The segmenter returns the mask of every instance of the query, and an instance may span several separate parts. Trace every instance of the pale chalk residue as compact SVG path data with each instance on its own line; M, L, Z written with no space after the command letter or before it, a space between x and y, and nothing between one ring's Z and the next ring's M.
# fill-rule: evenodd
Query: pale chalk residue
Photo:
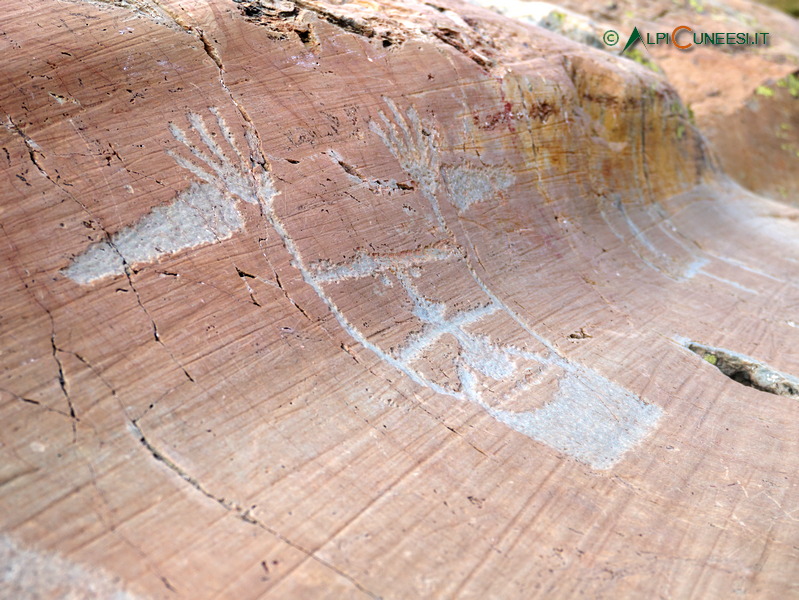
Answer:
M244 226L236 204L241 201L259 204L263 217L274 228L306 282L319 295L348 334L418 384L458 400L471 402L483 408L491 417L521 433L549 445L597 469L608 468L651 431L662 411L589 368L571 362L559 353L555 345L531 328L488 288L475 271L444 218L439 198L462 212L479 202L489 202L514 183L512 172L507 167L474 164L440 165L436 128L423 123L413 107L403 113L389 99L385 102L392 116L379 113L382 124L370 123L430 205L435 215L434 243L409 250L373 254L359 250L345 261L322 259L308 264L272 205L275 191L267 163L253 130L244 130L250 157L243 157L229 129L216 111L212 110L226 146L224 151L199 116L190 112L191 137L172 124L171 135L191 153L191 159L171 153L175 161L199 180L180 193L173 203L155 209L140 221L90 248L63 272L81 284L123 272L130 263L150 262L183 249L220 241ZM395 348L381 348L337 306L326 287L372 277L379 286L397 282L420 326ZM468 272L485 295L467 310L456 310L451 303L424 296L414 280L427 273L433 273L446 262ZM561 370L558 392L542 409L516 412L501 409L503 399L492 388L511 389L511 400L528 398L534 392L525 380L530 371L550 367ZM457 381L439 381L425 375L429 352L444 336L457 342ZM473 329L480 323L482 331L504 313L523 329L517 333L545 346L540 352L527 352ZM347 170L342 158L334 153L329 155ZM238 160L227 159L231 152Z
M635 220L631 214L626 203L619 194L614 194L610 197L601 197L600 202L600 213L613 234L631 250L649 267L677 281L685 281L691 279L700 273L704 273L703 268L709 263L709 259L700 252L691 241L681 235L671 222L671 218L659 203L632 205L635 209ZM677 253L673 254L660 247L654 240L659 235L677 249ZM644 220L643 224L639 224L636 220Z
M135 600L140 597L125 590L121 584L109 574L97 568L79 565L51 552L41 552L20 547L13 539L5 535L0 535L0 597L20 600L47 599L80 600Z
M465 163L461 165L449 165L442 168L441 172L448 189L453 204L461 211L467 210L471 205L496 197L497 193L510 187L514 183L515 178L509 169L496 167L478 167Z
M362 253L349 262L334 265L327 263L300 267L309 282L332 309L350 335L418 383L442 394L478 405L498 421L527 436L567 454L596 469L609 469L634 445L639 442L652 430L663 412L658 406L645 404L637 396L592 370L570 362L555 352L530 353L507 344L498 343L489 336L470 331L471 327L505 310L497 299L488 299L486 303L465 310L454 310L445 303L426 298L415 285L412 270L432 267L438 261L463 261L463 254L452 252L444 256L416 253L375 256L366 261ZM388 273L395 277L412 305L411 313L423 324L418 330L407 335L400 346L389 352L372 343L353 323L348 322L340 310L325 292L322 286L347 280L381 276ZM563 371L556 396L544 407L536 411L515 412L494 408L489 398L492 382L516 381L518 394L533 394L530 386L523 383L524 366L533 364L556 367ZM443 336L451 336L458 344L457 385L436 382L422 374L421 366L428 360L425 355Z
M242 218L233 201L211 186L194 183L172 203L157 207L134 225L124 229L113 235L110 240L93 245L61 272L81 285L106 277L123 274L125 264L148 263L156 261L162 256L205 244L217 242L230 237L243 226Z
M519 432L527 435L598 469L607 469L613 466L626 451L647 435L655 426L662 414L660 407L642 402L638 397L624 388L593 371L585 368L572 366L571 372L561 379L558 391L551 402L537 411L524 413L513 413L488 408L489 412L499 420Z
M466 162L442 165L437 145L438 133L430 123L423 123L414 107L402 112L391 100L385 99L389 114L379 113L380 120L370 124L435 213L437 242L431 247L403 253L369 254L360 251L344 262L321 260L306 266L290 239L284 239L305 279L333 311L343 328L355 339L416 382L438 393L482 407L492 418L533 439L540 441L597 469L611 468L623 454L650 433L663 412L659 407L645 404L639 397L586 366L573 363L560 354L554 344L530 328L498 298L478 276L447 224L440 200L446 200L461 213L480 202L492 201L515 182L510 168ZM421 324L397 346L386 350L375 343L341 311L324 288L351 279L373 278L377 282L386 280L389 274L395 278L410 303L412 313ZM456 310L451 304L426 297L413 280L433 271L443 262L456 263L468 271L486 297L470 309ZM541 409L515 412L499 408L506 399L538 402L526 377L533 369L560 369L557 394ZM541 352L528 352L472 330L480 322L483 330L500 313L508 314L531 338L546 347ZM457 344L455 363L458 381L436 379L428 373L431 349L445 336ZM346 163L336 153L334 159L346 169ZM272 214L282 236L288 236ZM508 389L508 393L493 390Z
M338 282L349 279L363 278L385 273L399 267L408 269L432 262L444 260L459 253L458 249L454 245L444 242L420 248L411 252L385 254L360 251L356 253L355 257L347 261L336 263L326 260L318 261L309 265L309 269L315 279L320 282Z
M218 129L226 143L226 149L216 140L201 117L191 112L187 114L193 136L199 143L174 124L170 124L171 134L193 155L193 160L169 151L176 163L202 181L191 183L172 203L156 207L138 222L115 233L108 240L91 245L83 254L76 257L61 273L80 284L87 284L106 277L124 274L127 265L155 262L166 255L207 244L217 243L228 238L244 227L244 221L237 207L239 200L258 205L260 195L272 196L275 192L270 180L253 176L252 158L245 158L238 148L235 138L220 114L212 108ZM250 136L245 136L251 151L254 141ZM235 160L228 158L232 154Z

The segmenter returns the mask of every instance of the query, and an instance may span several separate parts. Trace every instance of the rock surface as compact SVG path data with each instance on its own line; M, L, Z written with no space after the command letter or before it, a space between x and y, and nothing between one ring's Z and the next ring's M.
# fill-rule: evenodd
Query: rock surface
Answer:
M477 6L454 2L81 1L11 0L3 6L2 150L0 367L1 593L33 597L204 598L328 598L781 597L798 592L799 404L791 394L770 394L737 381L707 357L741 356L762 381L799 374L796 346L799 298L799 210L748 192L728 178L689 112L668 79L638 64ZM770 177L749 163L752 181Z
M799 207L799 55L799 21L773 9L743 0L692 0L684 2L638 1L624 0L602 3L579 0L563 0L558 7L541 2L511 2L515 16L539 23L543 12L548 16L542 25L578 39L588 30L598 43L604 31L611 28L619 33L623 44L637 26L643 33L672 32L678 26L688 26L696 33L767 32L769 44L749 46L695 44L684 52L662 44L635 47L630 54L634 59L665 75L688 107L690 115L706 136L723 170L747 189ZM495 6L494 0L469 0L479 4ZM692 43L691 34L685 32L680 43ZM619 52L624 46L611 48L595 43L613 52Z

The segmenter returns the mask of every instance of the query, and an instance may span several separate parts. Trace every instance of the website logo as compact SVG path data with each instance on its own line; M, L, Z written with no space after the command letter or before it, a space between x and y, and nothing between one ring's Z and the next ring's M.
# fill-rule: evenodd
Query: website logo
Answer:
M680 50L687 50L695 46L713 46L768 45L769 32L758 32L754 33L746 32L703 33L694 31L690 26L681 25L668 32L648 32L643 35L636 25L620 54L623 55L639 42L647 49L649 45L671 45ZM609 46L615 46L620 40L619 34L614 30L607 30L603 36L604 43Z

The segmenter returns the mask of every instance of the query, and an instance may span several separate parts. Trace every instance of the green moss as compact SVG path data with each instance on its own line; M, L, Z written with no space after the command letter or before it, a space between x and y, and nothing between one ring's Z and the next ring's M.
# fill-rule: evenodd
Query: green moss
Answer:
M760 2L771 6L781 10L796 17L799 17L799 0L760 0Z
M687 104L686 107L687 117L690 123L694 125L696 125L695 115L690 104Z
M703 356L703 359L712 365L716 365L717 363L717 358L715 355L708 353Z
M796 98L799 97L799 77L795 74L791 73L786 77L777 81L777 86L784 88L787 88L792 97Z
M774 91L766 85L761 85L756 88L755 93L762 96L767 97L774 97Z
M780 144L780 149L799 158L799 148L795 145L790 143Z
M566 18L566 14L562 12L558 11L553 11L549 13L548 18L555 24L561 28Z
M670 117L676 117L675 121L677 122L675 129L675 133L677 140L682 140L685 136L689 124L695 126L694 114L690 107L682 103L678 97L672 97L668 104L668 113Z
M623 55L626 57L656 73L661 73L662 71L658 65L637 48L632 48Z
M703 13L704 11L704 6L701 0L689 0L689 4L692 9L697 13Z

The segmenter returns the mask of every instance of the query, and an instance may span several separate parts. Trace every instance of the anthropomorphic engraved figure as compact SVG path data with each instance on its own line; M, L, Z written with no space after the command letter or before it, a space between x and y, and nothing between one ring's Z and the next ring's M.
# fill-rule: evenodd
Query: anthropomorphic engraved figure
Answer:
M597 468L609 468L629 448L649 432L661 414L659 407L645 404L633 394L585 366L574 364L561 355L550 341L537 333L495 296L470 265L469 258L447 224L441 202L449 202L460 216L474 205L495 199L498 193L511 187L514 181L511 170L500 166L473 167L467 160L457 164L442 164L437 145L436 128L422 121L414 107L402 112L391 100L386 100L389 115L381 111L371 126L429 204L435 216L436 250L428 248L414 255L379 256L360 254L345 262L320 261L305 268L320 289L346 278L372 278L375 285L400 285L419 324L397 347L375 349L387 360L424 385L458 399L477 404L498 420L530 437L546 443ZM464 281L471 280L480 297L473 308L457 311L450 302L430 298L438 293L435 287L425 283L435 279L426 275L441 269ZM440 359L433 350L446 337L455 342L450 373L426 370L426 363ZM349 332L361 341L369 342L367 334L354 328Z
M201 115L188 113L188 132L173 123L169 129L184 150L170 153L175 162L197 179L170 204L155 209L139 221L79 255L63 273L81 284L124 272L128 264L151 261L180 250L225 239L245 226L237 207L239 200L260 206L260 214L277 233L307 284L311 286L350 336L418 384L459 401L472 403L509 427L599 469L608 468L653 428L662 411L588 368L570 362L490 291L471 266L469 257L448 226L440 202L447 201L461 214L511 188L515 179L507 167L441 163L434 126L422 123L413 107L403 113L388 99L389 116L381 112L371 128L414 182L432 214L431 240L420 244L409 238L401 249L377 252L354 249L350 257L305 259L294 225L285 223L274 207L275 187L259 141L249 122L245 124L247 155L239 150L239 144L218 111L210 109L221 138L218 142ZM392 293L380 329L389 332L390 340L366 329L347 304L336 300L353 284L364 285L378 296L388 290ZM404 330L395 315L406 314Z

